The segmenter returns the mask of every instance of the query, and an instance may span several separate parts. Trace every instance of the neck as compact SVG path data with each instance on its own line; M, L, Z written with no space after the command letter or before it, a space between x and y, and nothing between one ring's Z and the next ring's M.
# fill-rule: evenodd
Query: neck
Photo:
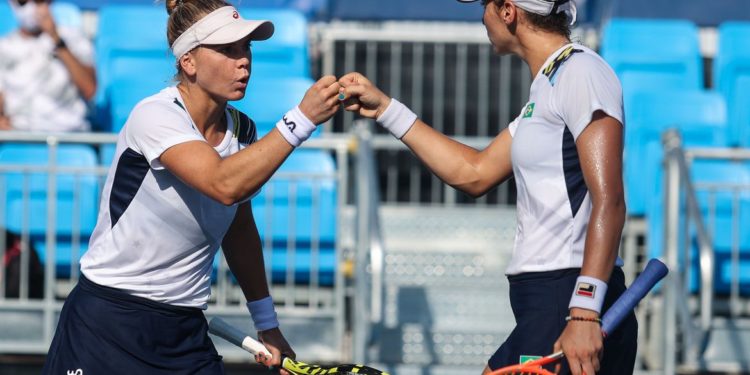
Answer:
M530 69L533 79L542 68L545 62L552 54L563 46L572 42L568 38L562 35L537 31L528 33L522 37L519 35L519 45L516 53L526 62Z
M190 115L195 125L209 143L214 144L222 138L225 131L225 124L223 121L224 113L226 106L226 101L221 101L217 100L198 86L188 82L181 82L177 87L186 106L186 109Z

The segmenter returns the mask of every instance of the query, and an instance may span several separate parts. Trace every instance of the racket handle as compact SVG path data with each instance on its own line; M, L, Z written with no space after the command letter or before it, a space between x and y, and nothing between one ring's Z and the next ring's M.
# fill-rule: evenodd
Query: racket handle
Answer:
M252 338L236 328L230 325L223 320L217 317L213 317L209 323L209 332L222 338L249 352L254 355L263 354L269 358L273 357L263 344Z
M665 264L656 259L651 259L642 273L636 279L632 284L605 313L602 319L602 331L605 337L617 328L622 321L637 305L640 301L653 287L658 282L667 275L668 269Z

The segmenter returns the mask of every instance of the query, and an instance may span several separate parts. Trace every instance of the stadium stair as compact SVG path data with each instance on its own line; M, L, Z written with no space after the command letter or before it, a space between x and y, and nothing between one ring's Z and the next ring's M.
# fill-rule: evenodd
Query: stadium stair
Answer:
M511 208L454 208L410 206L384 206L381 210L381 224L385 241L383 323L374 328L373 362L379 363L393 374L479 374L488 359L516 325L509 306L508 286L504 271L512 249L515 230L515 210Z

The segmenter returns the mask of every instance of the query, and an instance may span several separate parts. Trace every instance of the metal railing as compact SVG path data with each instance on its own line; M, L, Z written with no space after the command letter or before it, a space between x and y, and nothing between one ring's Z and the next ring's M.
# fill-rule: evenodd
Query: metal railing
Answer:
M740 296L740 204L741 193L750 191L750 183L695 183L691 174L691 165L696 160L750 161L750 150L734 149L683 149L681 137L677 131L672 130L665 133L663 137L664 152L665 182L664 194L665 200L664 230L665 236L665 257L669 268L682 272L672 272L666 283L662 307L663 343L660 350L663 355L663 370L665 374L674 374L679 363L694 370L704 368L703 358L710 339L714 318L716 314L715 259L714 233L706 223L698 197L698 192L707 192L710 197L707 217L709 221L715 220L715 200L718 192L730 192L732 196L732 219L731 275L728 317L733 318L739 316ZM692 256L691 252L692 234L697 242L698 258L699 286L697 312L689 305Z
M527 99L531 76L525 64L519 58L494 54L483 26L479 23L384 22L380 23L332 22L313 27L315 53L320 55L319 73L341 76L349 72L358 71L364 74L388 94L405 103L435 129L453 137L464 138L492 139L515 118ZM387 203L438 204L454 205L464 203L493 204L506 204L512 201L513 184L504 184L486 196L476 200L447 187L404 148L390 147L376 149L381 181L381 201ZM346 132L354 120L354 114L342 112L326 125L328 131ZM475 143L476 147L483 148L489 145L489 141ZM377 134L387 134L378 129Z
M20 234L21 241L20 294L19 298L5 298L4 266L0 268L0 323L0 353L31 354L46 354L65 297L78 280L78 261L86 246L81 244L78 251L71 256L71 266L74 270L69 276L57 274L56 253L59 244L56 219L58 187L56 181L59 174L71 174L83 176L96 176L102 186L109 168L101 164L84 167L61 166L56 158L59 144L82 144L101 151L116 141L117 134L38 134L19 132L0 132L0 145L10 143L46 144L49 158L47 165L0 164L0 178L8 173L22 174L41 173L46 175L47 219L44 238L32 238L27 219ZM294 231L290 232L286 241L287 273L282 281L272 279L270 262L266 263L271 290L276 302L280 318L307 319L318 317L330 323L331 336L336 343L318 356L321 360L340 361L348 357L345 341L345 277L342 267L353 253L353 245L345 240L354 236L344 232L350 229L346 224L351 219L346 211L351 211L350 188L349 164L354 141L350 135L337 135L308 140L302 148L324 152L334 158L335 170L330 173L278 172L268 183L282 180L290 186L287 192L265 191L266 197L271 199L278 193L289 193L289 205L294 205L297 181L310 181L313 206L309 210L312 216L320 215L320 200L315 197L323 180L336 184L335 204L336 208L335 268L332 284L323 284L317 276L320 271L316 265L321 253L320 230L315 227L321 223L320 217L300 217L300 213L291 208L288 220L308 220L313 227L309 247L311 263L308 283L295 280L293 259L297 250ZM221 256L207 315L247 316L243 295L230 273L225 260ZM44 293L40 300L29 298L29 269L31 246L35 239L44 247ZM0 240L5 238L6 197L5 186L0 186ZM256 211L255 216L266 215L266 224L271 223L272 205L266 205L265 210ZM72 236L81 242L91 234L74 227ZM272 240L269 234L262 239L266 254L273 248ZM5 240L0 242L0 260L5 257ZM27 191L20 199L28 201L29 195Z

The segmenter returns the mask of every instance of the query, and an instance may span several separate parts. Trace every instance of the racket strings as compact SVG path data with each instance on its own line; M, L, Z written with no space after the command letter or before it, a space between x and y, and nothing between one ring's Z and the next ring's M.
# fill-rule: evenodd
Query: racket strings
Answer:
M328 367L314 365L296 361L287 361L284 368L296 375L389 375L386 373L381 371L367 366L350 364L345 364Z

